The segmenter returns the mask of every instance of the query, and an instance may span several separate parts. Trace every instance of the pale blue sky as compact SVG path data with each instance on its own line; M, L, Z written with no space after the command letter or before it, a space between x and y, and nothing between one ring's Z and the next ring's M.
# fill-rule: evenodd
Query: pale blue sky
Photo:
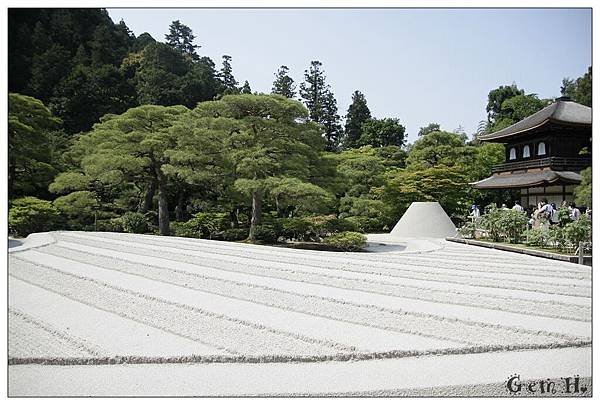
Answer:
M241 83L248 79L253 91L270 92L276 69L281 65L287 65L294 80L299 84L311 60L320 60L336 97L341 116L345 115L354 89L363 92L373 115L379 118L396 116L406 126L410 141L414 141L419 128L431 122L439 122L444 129L451 130L461 126L470 134L475 132L479 121L486 118L487 93L500 85L515 83L527 92L550 98L559 96L562 78L581 76L591 64L591 9L274 9L109 9L109 14L116 23L122 18L136 35L146 32L162 42L171 20L178 20L191 27L201 48L198 54L211 57L220 68L222 54L232 55L235 78Z

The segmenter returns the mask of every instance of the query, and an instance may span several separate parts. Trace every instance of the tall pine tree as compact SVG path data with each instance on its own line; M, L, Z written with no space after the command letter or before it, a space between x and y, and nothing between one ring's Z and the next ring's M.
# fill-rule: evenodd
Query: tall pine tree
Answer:
M338 113L337 102L332 92L328 89L325 94L323 102L323 113L320 123L325 127L326 150L334 152L335 151L339 151L342 138L343 138L343 130L340 121L340 117Z
M220 72L220 78L223 85L225 89L224 93L227 94L237 93L238 91L237 87L238 83L233 75L233 71L231 63L232 57L228 55L222 55L222 68Z
M320 122L323 112L324 99L327 88L325 81L325 75L321 68L322 67L322 63L318 61L312 61L309 69L304 72L305 82L300 84L300 96L304 101L309 111L309 115L310 119L316 122Z
M322 69L322 63L319 61L312 61L309 69L305 71L305 82L300 84L300 95L304 101L309 111L309 116L311 120L322 125L325 131L323 135L327 141L326 149L330 151L338 151L342 134L340 122L340 116L338 115L337 102L329 86L325 82L326 77Z
M359 140L362 134L362 125L371 118L371 113L367 105L367 102L364 94L357 90L352 94L352 102L349 107L346 118L344 145L345 148L354 148L358 146Z
M199 60L199 57L195 50L201 47L192 43L195 38L192 31L189 27L177 20L174 20L169 27L169 34L164 35L168 44L181 51L184 55L188 56L195 61Z
M275 74L276 79L273 83L272 94L279 94L291 99L295 98L296 92L296 87L293 79L288 75L289 69L286 65L282 65Z

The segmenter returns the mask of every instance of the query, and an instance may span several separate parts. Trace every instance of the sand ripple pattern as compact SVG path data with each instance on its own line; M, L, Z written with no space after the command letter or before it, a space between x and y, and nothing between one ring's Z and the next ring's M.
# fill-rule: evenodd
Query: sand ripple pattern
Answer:
M159 253L155 250L117 245L95 240L83 240L81 245L113 250L119 252L141 254L145 256L161 258L231 272L303 282L333 287L379 294L383 295L468 306L558 318L586 321L591 320L591 310L590 306L567 304L551 300L521 300L520 305L515 305L515 300L497 295L478 293L470 293L454 289L441 290L433 288L418 287L404 284L399 280L393 283L386 281L375 281L371 279L362 279L354 273L344 273L328 271L324 273L316 271L310 272L296 269L255 265L251 266L231 263L225 258L221 260L210 258L166 252ZM56 246L39 249L51 252L57 250ZM68 238L60 237L65 241L73 241ZM78 252L74 248L71 252Z
M80 338L71 335L25 313L17 309L9 307L8 316L9 327L8 348L11 357L22 358L48 358L73 357L87 359L102 357L106 355L105 351L98 347Z
M544 277L533 282L529 281L521 281L519 277L505 278L500 278L478 274L452 274L444 272L433 272L427 270L425 266L418 267L414 270L396 269L389 269L383 268L375 262L365 263L361 266L356 266L351 263L332 267L330 260L325 261L321 260L309 265L286 257L296 253L281 252L282 248L277 248L271 255L259 254L254 258L251 247L248 253L227 253L227 257L203 246L193 247L178 246L171 243L151 242L147 240L129 241L123 240L121 235L114 239L124 241L118 245L109 239L85 236L81 237L58 234L58 240L74 242L90 246L109 248L113 250L127 252L139 252L143 255L157 257L190 256L192 261L198 261L200 257L203 264L220 268L228 265L232 268L246 267L250 265L257 269L264 268L271 270L291 271L299 273L327 269L345 271L347 276L363 274L392 276L401 279L408 279L449 283L453 285L465 285L469 286L519 290L582 297L591 297L591 288L586 284L568 282L548 281ZM437 264L428 263L429 268L435 268ZM265 259L269 262L269 267L264 266ZM174 248L180 251L173 255Z
M102 282L26 261L15 257L10 257L10 275L24 281L44 288L69 298L169 332L201 342L234 354L262 355L267 354L285 355L320 354L355 351L355 348L332 342L327 342L288 333L213 313L197 308L164 300L114 286Z
M219 354L197 355L186 353L169 357L132 355L110 356L97 345L58 329L15 308L9 309L9 364L74 364L177 363L214 362L289 362L340 361L441 354L589 346L592 340L562 328L560 333L501 323L486 318L481 322L454 317L452 311L430 313L415 305L410 311L389 303L429 302L449 308L471 308L475 311L494 311L532 316L548 322L590 322L592 309L584 302L591 294L589 269L581 266L524 258L444 243L441 249L420 253L395 254L391 253L364 254L296 251L279 248L213 241L104 233L57 232L52 234L55 243L9 254L9 273L11 277L74 301L177 336L186 338L215 349ZM342 334L330 334L326 330L314 337L311 329L300 329L292 323L297 318L334 328L361 328L371 336L398 336L398 350L394 339L383 351L358 349ZM282 317L283 323L270 323L264 318L243 316L238 311L246 305ZM372 305L365 294L402 298L397 301L382 301ZM422 345L403 344L410 334ZM206 305L207 293L222 304ZM304 290L299 283L316 286L313 293ZM182 291L187 298L182 300L174 295ZM152 284L154 289L139 287ZM289 315L290 327L284 326ZM527 291L536 292L530 298ZM513 295L512 290L524 291Z
M425 314L398 310L391 310L373 305L365 305L312 295L293 293L278 289L210 277L185 271L156 267L108 257L69 251L61 248L54 247L41 250L57 256L100 267L193 289L288 310L384 329L447 340L472 345L517 345L527 341L542 345L550 344L557 341L564 343L575 341L572 337L553 334L541 334L536 331L529 331L488 324L462 321ZM445 330L446 336L440 334L439 330Z

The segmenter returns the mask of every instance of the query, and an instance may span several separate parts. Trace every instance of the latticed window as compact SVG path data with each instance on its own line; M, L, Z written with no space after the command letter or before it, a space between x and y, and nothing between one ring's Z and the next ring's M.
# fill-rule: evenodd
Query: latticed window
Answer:
M516 150L515 148L511 148L509 152L509 160L515 160L516 158Z
M529 158L530 156L530 149L529 145L525 145L523 149L523 158Z

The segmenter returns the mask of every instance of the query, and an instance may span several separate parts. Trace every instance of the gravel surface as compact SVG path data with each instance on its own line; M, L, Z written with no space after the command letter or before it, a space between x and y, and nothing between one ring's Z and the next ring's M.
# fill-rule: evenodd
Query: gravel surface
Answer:
M440 240L428 241L428 245L438 247L418 252L413 249L367 253L312 252L228 242L108 233L55 232L38 235L9 251L9 363L12 369L30 364L53 365L85 365L189 363L199 364L304 363L387 360L437 355L466 355L478 353L507 353L525 349L584 348L591 346L591 269L584 266L454 244ZM400 391L392 389L359 391L356 396L420 396L422 391ZM353 395L353 391L331 389L325 395ZM450 385L431 395L455 395ZM474 389L458 390L456 395L473 395ZM303 391L288 391L289 395L304 395Z

